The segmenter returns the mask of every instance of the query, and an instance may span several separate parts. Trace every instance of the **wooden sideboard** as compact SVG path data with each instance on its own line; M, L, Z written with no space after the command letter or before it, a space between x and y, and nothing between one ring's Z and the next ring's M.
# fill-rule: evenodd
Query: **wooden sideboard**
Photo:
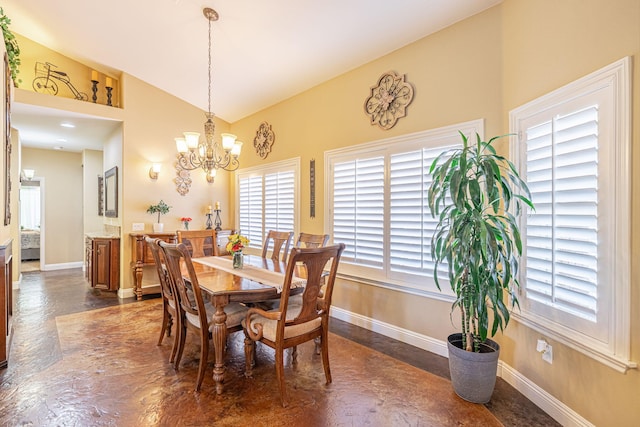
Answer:
M144 239L147 236L154 238L158 238L170 243L174 243L177 241L177 237L175 233L130 233L131 243L131 266L133 275L134 291L137 300L142 300L142 289L143 267L149 265L154 265L155 262L151 253Z
M169 243L177 243L177 233L130 233L131 243L131 266L133 275L134 293L137 300L141 300L143 295L142 288L142 282L144 266L154 265L155 261L145 241L146 236L154 238L158 238ZM221 254L228 254L224 248L228 240L228 236L234 232L233 230L222 230L217 232L217 236L218 240L217 245Z
M0 245L0 343L0 368L6 368L8 364L8 358L13 330L12 326L13 306L13 293L12 282L13 278L12 269L13 265L12 250L13 239L8 239Z

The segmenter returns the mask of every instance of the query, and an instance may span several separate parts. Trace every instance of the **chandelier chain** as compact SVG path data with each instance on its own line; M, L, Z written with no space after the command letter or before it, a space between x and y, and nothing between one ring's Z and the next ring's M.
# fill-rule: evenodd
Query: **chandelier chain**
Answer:
M212 65L211 56L212 45L211 26L211 19L208 19L208 76L208 113L211 114L211 84L212 80L211 75L211 63Z

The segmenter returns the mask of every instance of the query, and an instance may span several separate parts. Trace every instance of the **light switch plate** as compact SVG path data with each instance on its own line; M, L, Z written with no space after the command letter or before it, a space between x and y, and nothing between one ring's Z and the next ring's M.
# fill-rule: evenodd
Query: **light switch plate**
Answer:
M144 223L133 223L132 226L132 231L143 231L144 229Z

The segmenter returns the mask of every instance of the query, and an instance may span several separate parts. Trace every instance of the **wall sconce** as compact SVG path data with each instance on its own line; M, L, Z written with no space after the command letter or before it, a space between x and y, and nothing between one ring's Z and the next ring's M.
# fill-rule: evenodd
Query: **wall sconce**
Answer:
M159 163L153 163L150 169L149 170L149 177L153 180L157 180L158 176L159 173L161 168L161 164Z
M35 175L35 170L31 169L23 169L23 175L25 179L29 181L33 179Z

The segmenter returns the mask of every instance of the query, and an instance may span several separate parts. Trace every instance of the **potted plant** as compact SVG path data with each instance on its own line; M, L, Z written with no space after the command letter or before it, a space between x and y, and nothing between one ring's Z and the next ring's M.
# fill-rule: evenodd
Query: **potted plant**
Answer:
M519 286L517 275L522 246L517 219L524 203L533 209L529 189L509 160L497 154L492 144L500 137L495 137L484 143L476 133L476 142L470 144L467 137L461 132L463 147L442 153L433 162L430 169L433 179L428 191L428 202L433 216L439 220L431 242L435 284L440 288L438 267L447 266L449 283L455 295L451 310L460 309L462 332L448 336L449 360L452 384L455 391L463 399L477 403L489 402L495 383L500 346L488 337L489 331L493 337L498 329L503 330L508 324L510 316L506 294L510 300L511 309L519 304L516 291Z
M9 17L5 15L3 10L0 6L0 26L4 38L10 72L15 88L22 81L16 78L19 72L20 60L20 49L14 34L9 28L11 21Z
M157 223L153 223L153 232L158 233L164 232L163 231L164 224L160 222L161 215L167 214L171 207L166 204L162 199L158 204L154 205L150 205L148 209L147 208L147 213L153 214L157 213Z

